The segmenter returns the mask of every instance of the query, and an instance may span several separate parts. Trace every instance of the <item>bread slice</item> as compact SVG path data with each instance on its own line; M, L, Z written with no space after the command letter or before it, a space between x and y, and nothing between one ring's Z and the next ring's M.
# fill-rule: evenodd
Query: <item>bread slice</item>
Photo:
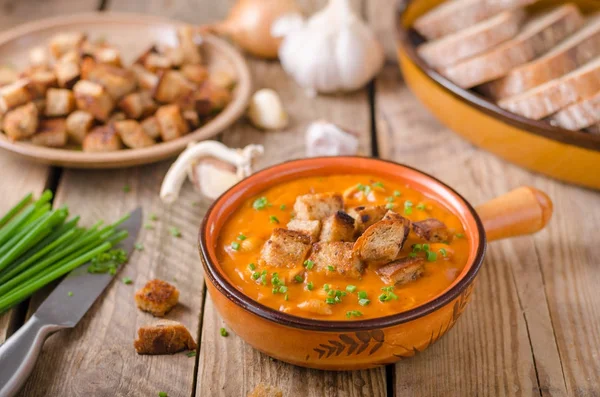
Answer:
M430 41L431 40L465 29L504 11L526 6L535 2L537 0L450 0L444 2L418 18L414 21L413 28Z
M600 54L600 13L597 13L587 19L584 27L577 31L540 58L514 69L506 76L494 81L482 85L479 89L483 94L496 100L520 94L542 84L560 77L576 69Z
M567 106L592 95L600 90L600 57L597 58L572 72L556 80L551 81L519 95L501 100L498 105L505 109L528 118L539 120L552 114Z
M600 122L600 91L592 96L578 102L562 110L550 118L550 124L571 130L578 130L592 126Z
M473 56L488 50L503 42L512 38L518 33L521 26L525 20L526 14L523 9L515 9L517 10L503 12L492 18L481 22L468 28L432 41L423 44L417 48L418 54L431 66L435 68L450 66L462 60Z
M463 88L471 88L477 85L502 77L509 73L512 69L528 62L546 52L570 34L583 25L583 16L577 7L572 4L566 4L549 11L532 17L523 27L522 31L512 39L486 52L465 60L454 65L440 70L441 74Z

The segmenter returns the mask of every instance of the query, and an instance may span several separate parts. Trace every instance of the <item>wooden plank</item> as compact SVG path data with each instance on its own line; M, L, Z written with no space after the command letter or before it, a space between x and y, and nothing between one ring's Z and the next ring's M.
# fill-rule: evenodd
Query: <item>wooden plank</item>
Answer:
M413 96L402 82L395 68L389 67L378 81L376 93L378 141L382 157L417 167L441 179L476 204L492 198L521 185L531 185L546 191L555 201L555 214L547 229L536 235L491 243L481 271L473 301L454 329L437 344L416 358L397 364L395 374L395 393L418 396L436 394L477 395L599 395L597 376L600 371L597 355L599 351L600 297L592 291L599 281L598 262L600 249L594 241L593 225L598 224L598 214L590 209L600 205L598 193L566 185L528 172L475 148L439 124Z
M50 174L50 167L24 161L3 151L0 154L0 169L2 169L2 183L0 189L0 197L4 198L0 204L0 212L5 211L26 194L30 192L37 194L41 193L46 185ZM24 22L31 21L45 17L61 14L68 10L72 12L95 10L98 4L98 0L83 0L79 1L59 0L44 3L43 8L38 4L27 1L1 1L0 6L1 11L0 16L0 23L1 29L8 29ZM0 315L0 343L4 342L21 324L23 312L15 309ZM66 7L67 3L72 3L70 7Z

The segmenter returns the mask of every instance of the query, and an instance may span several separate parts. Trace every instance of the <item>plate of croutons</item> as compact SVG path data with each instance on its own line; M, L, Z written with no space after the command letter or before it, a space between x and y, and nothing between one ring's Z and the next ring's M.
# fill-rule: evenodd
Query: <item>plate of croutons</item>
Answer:
M20 26L0 35L0 147L38 162L78 168L113 168L151 163L176 155L190 143L214 136L233 123L244 113L251 91L250 73L242 55L228 43L211 35L200 34L197 28L179 22L152 16L118 13L94 13L47 19Z

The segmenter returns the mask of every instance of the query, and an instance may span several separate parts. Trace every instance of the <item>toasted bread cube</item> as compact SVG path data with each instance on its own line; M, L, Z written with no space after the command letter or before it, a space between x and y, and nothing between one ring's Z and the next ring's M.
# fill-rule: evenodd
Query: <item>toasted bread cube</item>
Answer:
M151 146L155 144L155 141L146 134L139 123L134 120L125 120L123 121L118 121L114 123L114 127L125 145L130 148L141 148Z
M19 76L19 75L16 70L11 67L5 66L0 66L0 86L4 86L13 83L18 80Z
M430 218L419 222L412 222L413 231L421 238L426 240L430 242L437 242L450 241L451 237L452 237L448 229L444 223L434 218Z
M312 252L309 258L314 264L316 271L331 274L337 273L352 278L360 278L362 274L364 267L363 263L353 249L354 245L352 242L341 242L328 242L326 243L320 242L313 245Z
M20 106L6 113L2 121L4 131L8 137L14 140L19 140L27 138L34 134L37 130L38 126L38 110L36 106L32 101L26 105Z
M322 220L334 214L339 211L343 210L343 200L341 195L336 193L321 193L319 194L308 194L297 197L294 206L295 218L302 220Z
M175 102L179 98L183 96L189 95L194 92L196 88L192 83L187 80L181 72L173 70L170 70L159 73L159 79L154 91L153 96L157 101L165 103Z
M84 41L86 37L83 33L79 32L70 32L68 33L60 33L55 35L50 39L49 48L51 53L55 59L60 59L66 52L77 50L81 45Z
M64 89L51 88L47 90L46 98L45 115L49 117L61 116L65 116L70 113L75 109L75 100L72 90Z
M123 121L127 119L127 116L122 112L113 112L107 121L107 125L108 124L114 123L119 121Z
M97 127L87 134L83 140L82 145L83 152L108 152L120 150L122 147L122 143L118 135L113 127L109 125L106 125Z
M349 242L354 240L354 233L355 229L354 227L355 219L343 211L339 211L334 214L324 219L322 223L322 227L319 239L322 242L337 242L335 241Z
M73 88L77 105L79 109L87 111L93 115L97 119L104 121L108 119L114 107L114 103L104 87L99 84L86 80L78 81Z
M144 58L143 63L144 68L151 72L155 73L161 71L170 69L172 67L171 62L169 58L163 55L156 53L150 53Z
M150 93L146 91L136 92L126 95L119 103L119 108L122 109L128 118L137 119L151 115L155 112L157 107Z
M188 25L179 28L177 32L180 46L184 54L184 64L198 64L202 63L202 57L196 43L197 30L193 27Z
M203 106L196 109L200 115L211 115L225 108L232 98L231 93L228 89L217 86L209 81L205 81L201 86L195 97L196 101ZM209 104L208 109L205 104L205 103Z
M370 226L358 239L354 245L354 250L361 259L369 264L378 265L391 262L397 258L410 230L410 221L395 213L388 211L384 219Z
M298 308L306 312L311 314L324 315L331 315L332 313L331 305L327 304L323 299L309 299L304 301L297 305Z
M182 116L179 106L175 105L166 105L159 108L156 113L155 116L159 124L161 133L162 140L166 142L181 137L189 132L189 128Z
M184 119L188 125L191 131L197 128L200 124L200 119L197 112L194 110L185 110L181 113Z
M355 219L355 224L356 234L359 235L363 233L366 229L378 221L382 220L388 210L383 206L359 206L349 210L347 213Z
M383 281L387 284L399 285L403 285L409 282L413 281L422 276L424 269L425 262L424 258L420 257L410 258L412 257L407 257L392 262L376 270L376 274L380 276Z
M275 267L286 267L291 268L303 265L305 259L310 249L310 237L303 233L296 231L280 228L276 228L272 233L271 237L264 245L261 252L260 264Z
M121 67L122 65L120 52L116 49L111 47L101 47L94 50L93 53L94 58L98 63L106 64L117 67Z
M36 99L45 97L49 88L56 87L57 83L57 78L53 72L40 70L32 73L29 77L29 82L27 86L30 93L31 97Z
M36 107L38 111L38 114L44 114L46 106L46 102L45 98L37 98L32 101Z
M57 79L59 86L65 88L72 88L79 79L81 75L81 70L78 63L72 62L62 62L54 64L54 73Z
M88 132L90 131L94 123L94 118L92 114L88 112L80 110L76 110L69 115L66 119L66 123L67 133L70 139L74 142L81 145L83 141Z
M143 326L138 329L138 336L134 343L134 348L138 354L173 354L183 350L195 350L197 345L187 328L179 322L168 320L160 320L154 325Z
M162 317L174 307L178 303L179 295L179 290L169 283L159 279L155 279L147 282L145 286L136 292L135 297L136 304L139 309L150 313L156 317Z
M207 68L199 64L185 64L181 69L181 73L190 81L199 85L205 82L208 78L209 74Z
M57 63L70 63L79 64L82 60L80 51L78 50L74 50L68 52L64 54L58 59L57 58Z
M321 222L318 220L306 220L292 219L287 225L287 229L301 232L309 236L313 242L318 241L321 230Z
M68 138L66 128L66 120L63 118L56 118L54 119L41 120L39 124L38 132L31 137L31 142L36 145L50 147L65 147Z
M138 64L135 64L131 66L130 70L134 73L137 83L142 89L147 90L154 90L158 83L159 77L155 74L151 73L142 66Z
M15 82L0 88L0 113L4 113L17 107L25 104L33 99L27 87L29 83L29 79L20 79Z
M159 139L161 135L160 125L155 117L148 117L141 122L141 126L144 132L151 138L155 140Z
M31 66L38 67L46 67L50 64L48 53L44 46L38 46L33 48L29 52L29 62Z
M167 46L162 51L164 56L169 60L170 64L173 68L178 68L182 66L184 62L185 56L183 49L180 47L175 47Z
M137 85L134 74L130 71L125 69L105 64L101 64L97 63L86 72L86 80L94 82L104 87L112 99L117 100L134 91Z
M231 73L224 70L215 70L210 74L209 79L211 83L220 88L225 89L229 91L235 86L236 80L235 76Z

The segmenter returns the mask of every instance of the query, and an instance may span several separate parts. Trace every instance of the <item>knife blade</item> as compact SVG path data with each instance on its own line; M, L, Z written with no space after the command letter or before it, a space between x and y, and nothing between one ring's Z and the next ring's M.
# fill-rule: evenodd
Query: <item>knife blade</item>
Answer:
M114 276L108 273L100 274L92 274L87 271L87 263L70 272L53 291L42 304L35 313L38 318L46 322L67 327L74 327L85 314L98 297L108 285ZM142 209L138 207L130 215L118 228L118 230L126 230L129 234L127 238L119 243L114 249L124 249L128 256L132 253L142 222Z
M44 342L48 335L61 329L74 327L81 319L115 276L108 273L104 274L92 274L87 271L88 264L84 264L71 272L53 291L28 321L11 337L0 347L0 397L10 397L16 394L28 378L37 360ZM129 256L132 252L142 224L142 208L137 208L130 215L116 230L127 230L130 235L113 248L125 250Z

